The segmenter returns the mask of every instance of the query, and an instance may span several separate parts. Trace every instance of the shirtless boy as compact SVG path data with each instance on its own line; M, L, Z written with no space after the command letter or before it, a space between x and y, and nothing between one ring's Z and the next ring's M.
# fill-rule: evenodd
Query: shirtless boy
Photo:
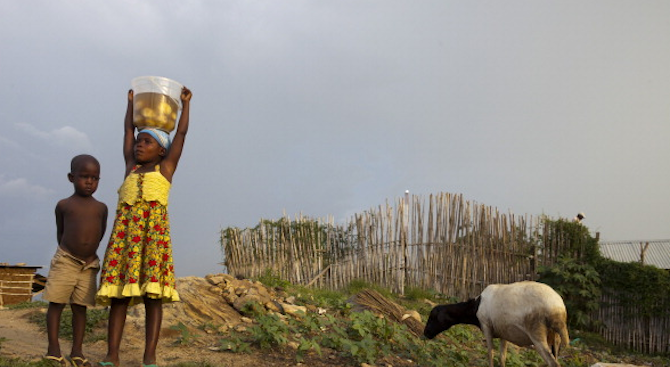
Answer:
M58 338L61 314L67 303L71 305L72 315L73 339L70 360L75 367L91 365L83 355L82 346L86 323L86 314L87 306L95 306L96 283L100 262L96 253L106 228L108 210L106 205L98 201L92 196L97 189L100 176L100 164L92 155L78 155L72 159L70 172L67 177L74 187L74 193L69 197L58 201L55 210L58 247L55 255L51 261L47 284L42 298L49 302L47 317L48 350L45 359L57 366L69 366L68 362L61 354Z

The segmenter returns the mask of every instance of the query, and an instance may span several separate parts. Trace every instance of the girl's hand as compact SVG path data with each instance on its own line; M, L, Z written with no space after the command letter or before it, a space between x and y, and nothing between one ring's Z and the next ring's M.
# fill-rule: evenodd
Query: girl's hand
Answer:
M134 97L134 92L131 88L128 92L128 101L132 102Z
M192 93L188 88L184 87L183 86L180 97L182 102L188 102L190 101L192 97Z

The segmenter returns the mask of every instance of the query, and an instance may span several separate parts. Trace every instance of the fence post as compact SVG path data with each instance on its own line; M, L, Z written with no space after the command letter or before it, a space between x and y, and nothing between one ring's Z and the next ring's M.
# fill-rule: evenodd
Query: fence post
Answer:
M646 242L646 243L643 248L642 242L641 241L639 245L640 247L640 261L641 265L645 265L645 255L647 250L649 246L649 242Z

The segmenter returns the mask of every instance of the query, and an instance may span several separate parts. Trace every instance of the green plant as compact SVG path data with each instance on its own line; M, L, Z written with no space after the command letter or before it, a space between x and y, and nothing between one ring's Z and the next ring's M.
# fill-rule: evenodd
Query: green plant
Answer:
M597 324L591 315L598 309L602 291L600 285L601 279L594 266L586 263L582 263L575 259L562 255L554 265L547 267L541 267L538 280L549 285L563 297L569 316L568 321L571 327L593 329Z
M298 341L299 342L296 354L296 358L297 362L303 362L305 353L311 350L315 350L320 357L322 355L320 346L315 340L311 339L300 338Z
M175 342L175 344L182 345L188 345L193 342L195 338L199 337L200 335L192 334L187 326L181 322L176 325L170 326L170 329L179 331L180 335Z
M269 268L266 268L262 275L254 279L262 283L268 287L274 287L289 288L292 286L290 282L282 279L280 274L273 272L273 270Z
M276 314L268 314L267 315L263 315L257 318L257 324L248 329L252 336L255 343L256 343L262 348L268 348L272 346L285 345L288 341L287 335L289 331L288 325L281 320Z
M220 329L220 325L218 325L208 321L209 322L205 322L198 326L198 329L206 332L207 333L212 333Z
M241 308L240 313L245 316L255 318L263 315L267 313L265 309L259 302L254 301L247 301Z
M219 343L221 351L229 351L235 353L249 353L251 352L250 348L251 344L242 339L239 334L233 332L230 337L221 339Z
M602 275L605 293L618 300L618 304L633 312L635 316L650 317L667 315L670 308L670 273L652 266L648 266L637 263L621 263L603 259L597 266Z

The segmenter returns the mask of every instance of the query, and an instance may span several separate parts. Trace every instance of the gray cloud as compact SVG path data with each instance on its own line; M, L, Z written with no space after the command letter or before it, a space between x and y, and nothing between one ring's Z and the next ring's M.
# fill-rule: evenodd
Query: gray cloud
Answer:
M91 150L92 145L87 135L70 126L65 126L49 131L42 131L31 125L26 123L16 123L17 127L24 132L46 144L49 144L57 147L78 150Z
M25 198L29 200L38 197L43 197L54 193L51 189L30 183L26 178L20 178L7 180L2 176L0 174L0 196L21 197Z
M1 68L0 117L5 127L0 134L0 206L16 208L0 215L0 252L10 261L46 264L53 248L53 207L58 199L72 194L66 175L72 155L89 152L101 160L102 178L96 196L113 210L124 170L121 153L122 125L130 79L142 75L160 75L176 79L193 90L192 124L170 197L177 272L179 276L219 271L218 229L229 226L254 226L260 218L274 219L282 215L334 216L338 221L401 196L406 189L420 196L447 190L505 211L571 217L581 210L587 214L586 225L605 239L668 238L670 162L670 87L670 3L612 1L533 3L516 1L475 3L450 1L364 3L359 1L317 2L296 1L212 2L54 2L44 1L4 3L0 35ZM19 250L29 244L40 244L41 252ZM33 195L27 205L23 195Z

